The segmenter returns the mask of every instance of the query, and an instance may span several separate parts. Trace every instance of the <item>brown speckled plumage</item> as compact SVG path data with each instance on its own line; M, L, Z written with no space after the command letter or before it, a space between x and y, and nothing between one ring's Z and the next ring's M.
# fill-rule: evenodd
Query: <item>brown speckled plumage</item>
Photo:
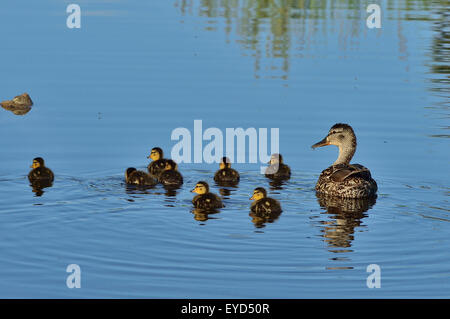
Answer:
M339 147L339 154L338 158L333 165L322 171L315 188L318 193L326 195L344 198L365 198L375 196L377 191L377 183L371 176L370 170L360 164L349 164L356 150L357 142L353 129L347 124L338 123L332 126L327 136L321 141L312 146L314 148L329 145L335 145Z

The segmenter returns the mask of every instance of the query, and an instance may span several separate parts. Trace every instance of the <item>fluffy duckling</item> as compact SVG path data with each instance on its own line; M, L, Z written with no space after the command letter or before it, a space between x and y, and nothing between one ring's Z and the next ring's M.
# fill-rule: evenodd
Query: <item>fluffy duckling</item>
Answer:
M178 187L182 185L183 183L183 179L182 175L178 172L176 162L170 159L171 160L165 160L165 166L164 171L160 174L159 179L159 180L164 186L171 187Z
M158 181L145 172L143 171L139 171L135 168L133 167L129 167L125 172L125 180L127 184L143 186L152 186L156 185Z
M219 166L220 169L215 173L214 180L217 183L222 185L229 184L233 185L239 183L240 177L239 173L235 170L231 168L231 163L228 157L223 157Z
M207 210L212 210L224 207L220 198L215 194L209 192L209 185L203 181L199 181L191 192L199 194L193 198L192 202L195 208Z
M283 158L281 154L275 153L274 155L273 153L269 162L270 166L266 168L265 175L266 177L271 179L274 180L286 180L290 179L291 173L289 166L283 163Z
M274 214L281 213L282 211L280 203L277 200L267 197L267 193L265 189L261 187L259 187L254 190L252 197L249 199L254 201L251 206L251 211L257 214L265 215L270 214Z
M54 180L54 174L49 168L45 167L45 163L43 158L39 157L35 157L37 158L34 158L31 166L32 170L29 172L28 177L29 180L32 184L45 182L52 183Z
M371 176L370 170L359 164L349 164L356 150L357 143L356 136L351 126L347 124L337 123L331 127L327 136L319 142L313 145L312 148L322 147L328 145L335 145L339 147L339 155L336 161L329 167L322 171L315 188L318 193L326 195L344 198L368 198L376 195L377 189L377 183Z
M157 179L159 179L160 174L165 170L166 164L166 159L164 159L164 154L162 149L158 147L154 147L151 151L150 155L146 158L151 158L152 162L148 165L148 171L151 176Z

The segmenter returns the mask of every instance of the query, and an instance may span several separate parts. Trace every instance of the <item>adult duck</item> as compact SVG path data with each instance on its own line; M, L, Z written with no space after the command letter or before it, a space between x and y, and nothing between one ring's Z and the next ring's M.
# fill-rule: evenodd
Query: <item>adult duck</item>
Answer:
M368 198L376 195L377 189L377 183L371 176L369 169L359 164L349 164L356 150L357 144L356 136L351 126L347 124L338 123L332 126L327 136L319 142L311 146L315 148L330 145L336 145L339 149L339 155L336 161L329 167L322 172L315 187L316 191L321 194L345 198Z

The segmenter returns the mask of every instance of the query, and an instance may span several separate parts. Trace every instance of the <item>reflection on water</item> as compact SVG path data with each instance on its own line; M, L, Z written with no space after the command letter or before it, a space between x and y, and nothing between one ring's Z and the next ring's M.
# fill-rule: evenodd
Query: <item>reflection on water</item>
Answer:
M315 52L309 53L312 47L323 45L321 36L332 33L338 38L340 50L345 51L351 50L359 45L357 39L366 35L367 29L364 23L368 15L366 11L367 2L363 1L333 1L329 0L319 1L297 0L249 0L245 1L233 0L203 0L199 1L185 0L179 0L175 3L184 18L191 15L196 15L207 20L204 25L204 30L216 32L220 30L220 26L223 22L228 43L232 37L239 43L245 55L251 55L254 59L254 77L259 78L271 78L288 79L291 62L291 58L302 58L310 54L314 56ZM428 9L429 5L426 1L398 1L391 0L387 1L371 1L381 5L389 10L387 17L398 19L399 53L404 60L408 55L405 39L402 35L402 20L430 20L429 16L423 14L422 9ZM384 32L380 29L373 32ZM448 13L441 13L442 17Z
M322 236L324 237L324 241L328 244L330 251L337 252L347 252L352 251L347 249L341 250L335 248L348 248L352 246L352 242L354 239L355 228L362 227L362 219L368 216L366 212L374 206L376 202L376 198L362 199L343 199L321 195L317 195L319 204L321 208L326 209L326 220L322 220L320 223L324 226L322 230Z
M321 1L303 0L249 0L245 1L235 0L177 0L175 5L184 19L190 16L198 16L205 31L216 32L224 31L228 42L232 39L241 46L244 56L251 56L254 60L254 78L267 78L287 80L290 75L290 68L294 59L314 58L326 50L327 42L337 39L340 52L334 53L341 57L352 51L358 50L360 40L367 36L368 30L364 22L368 15L366 11L367 1L337 1L325 0ZM448 119L448 101L450 65L449 43L450 33L449 11L444 9L448 6L448 1L442 0L433 1L417 0L397 1L393 0L381 1L377 0L369 3L381 4L383 24L390 20L397 20L396 24L387 30L381 29L369 31L379 34L386 32L396 32L398 39L398 58L407 63L409 56L407 38L404 33L404 23L412 21L434 21L434 33L430 48L432 61L430 68L433 85L431 90L436 91L441 100L437 102L439 109L446 112L437 116ZM450 137L446 130L445 133L431 135L435 137ZM449 126L442 123L441 129L448 130ZM409 69L409 62L405 68Z
M42 196L44 193L44 188L47 188L52 187L53 183L52 182L47 180L42 180L44 181L35 181L31 183L30 184L33 193L38 197Z
M276 221L280 216L282 212L260 212L254 213L256 212L250 212L249 215L252 219L251 220L255 227L258 228L263 228L265 227L267 223L272 223Z
M209 219L216 219L218 218L210 215L214 215L220 213L220 211L216 209L207 210L195 208L191 210L191 213L194 214L194 219L197 221L204 222L208 220ZM205 224L200 224L203 225Z

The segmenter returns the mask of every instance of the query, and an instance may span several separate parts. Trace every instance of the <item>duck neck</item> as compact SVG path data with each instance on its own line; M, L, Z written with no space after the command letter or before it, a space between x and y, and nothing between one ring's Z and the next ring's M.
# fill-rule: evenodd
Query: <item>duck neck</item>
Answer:
M339 155L337 159L333 164L333 165L344 164L350 164L350 162L356 150L356 137L349 142L338 145L339 149Z

